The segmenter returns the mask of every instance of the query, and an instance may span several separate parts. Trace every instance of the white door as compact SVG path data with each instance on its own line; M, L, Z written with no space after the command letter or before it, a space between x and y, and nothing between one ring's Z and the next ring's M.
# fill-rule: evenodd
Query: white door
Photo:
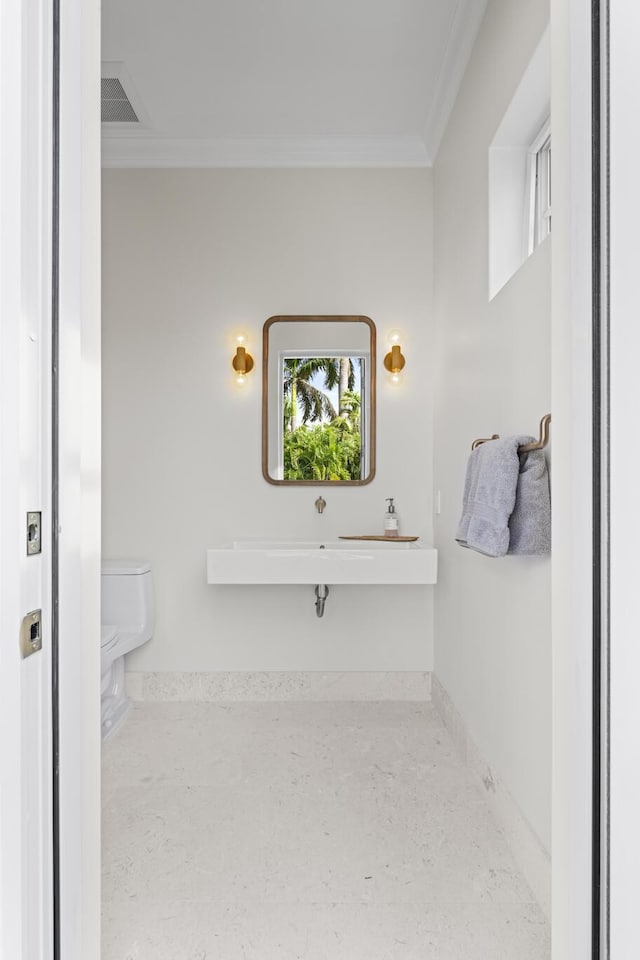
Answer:
M50 0L2 0L0 14L0 350L0 957L24 960L49 960L53 955L53 869L52 665L51 436L52 171L52 12Z

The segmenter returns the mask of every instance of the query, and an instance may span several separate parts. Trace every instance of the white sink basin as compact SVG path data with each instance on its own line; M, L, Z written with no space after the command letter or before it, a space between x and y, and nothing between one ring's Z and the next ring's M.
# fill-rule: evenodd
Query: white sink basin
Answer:
M207 552L207 582L211 584L409 584L435 584L437 579L437 550L414 543L399 543L375 541L266 541L239 541Z

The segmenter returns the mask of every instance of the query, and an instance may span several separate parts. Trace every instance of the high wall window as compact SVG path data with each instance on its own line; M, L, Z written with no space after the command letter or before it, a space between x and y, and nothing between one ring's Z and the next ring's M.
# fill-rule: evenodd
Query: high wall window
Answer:
M551 231L551 149L550 126L550 38L548 28L543 35L508 105L488 150L489 188L489 300L497 295Z

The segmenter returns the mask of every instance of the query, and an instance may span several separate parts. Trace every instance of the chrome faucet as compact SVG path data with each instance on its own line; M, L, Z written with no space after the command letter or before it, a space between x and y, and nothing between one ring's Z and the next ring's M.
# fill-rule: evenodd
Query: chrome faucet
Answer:
M315 588L315 593L316 599L315 604L317 617L322 618L324 614L325 604L330 592L329 587L325 584L318 584Z
M320 495L315 502L315 506L318 514L322 514L326 506L326 500Z

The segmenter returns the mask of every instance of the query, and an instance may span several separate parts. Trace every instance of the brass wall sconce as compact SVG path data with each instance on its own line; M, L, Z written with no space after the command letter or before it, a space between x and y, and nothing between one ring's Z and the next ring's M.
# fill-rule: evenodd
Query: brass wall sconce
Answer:
M393 382L398 382L400 373L404 367L406 362L399 343L400 337L399 331L392 331L389 336L389 342L391 345L391 350L384 358L384 365L386 369L392 376L391 378Z
M238 343L235 354L232 360L232 366L236 374L236 379L237 383L242 384L246 381L246 377L253 368L254 364L252 356L246 351L246 347L243 345L247 339L245 335L240 335L235 338Z

